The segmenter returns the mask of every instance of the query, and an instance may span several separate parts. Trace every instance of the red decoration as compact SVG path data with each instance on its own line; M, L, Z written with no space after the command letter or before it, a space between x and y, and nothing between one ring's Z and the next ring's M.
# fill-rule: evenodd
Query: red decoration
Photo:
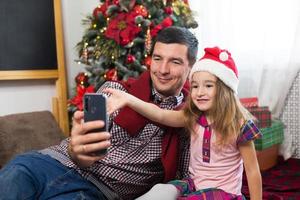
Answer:
M118 80L117 72L115 68L108 70L105 75L105 79L107 80L111 80L116 81Z
M88 85L88 77L86 73L80 72L75 78L75 80L78 86L79 85Z
M170 17L166 17L162 22L161 25L162 23L163 28L166 28L173 25L173 21Z
M133 63L135 61L135 57L131 54L128 54L126 59L126 63L129 64Z
M113 0L113 4L118 5L119 5L119 0Z
M151 35L152 37L156 37L157 33L161 30L165 28L173 25L173 21L170 17L166 17L161 23L154 27L155 28L151 30Z
M152 38L150 32L150 28L149 26L146 33L145 42L145 47L147 54L150 54L152 43Z
M135 24L135 17L138 15L134 12L130 12L132 13L118 13L115 18L111 19L109 22L107 29L105 33L105 36L116 41L117 43L122 45L124 46L131 42L137 35L141 30L142 29Z
M144 59L143 64L148 68L146 69L150 69L151 63L151 58L152 57L148 56Z
M77 107L78 110L83 110L83 95L86 93L93 93L94 91L94 87L92 85L88 87L85 87L81 85L77 85L76 91L77 91L76 93L77 95L73 97L73 98L68 101L68 103L73 105Z
M108 6L109 6L109 3L106 3L102 4L102 5L95 8L93 12L93 16L97 19L98 19L98 14L100 13L105 17L107 17L106 11Z
M171 15L173 13L173 9L170 7L165 7L164 10L165 13L169 15Z
M148 12L146 8L144 6L140 5L136 5L133 9L133 11L138 15L142 15L140 16L147 17L148 16Z

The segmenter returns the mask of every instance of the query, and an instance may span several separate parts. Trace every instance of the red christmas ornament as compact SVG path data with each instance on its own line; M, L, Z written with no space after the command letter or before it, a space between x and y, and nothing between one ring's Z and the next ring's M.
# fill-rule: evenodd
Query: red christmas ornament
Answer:
M164 28L166 28L173 25L173 20L171 19L173 18L167 17L161 22L163 23L161 23Z
M80 72L75 78L75 80L77 84L77 85L81 85L84 86L88 85L88 77L86 73Z
M113 0L113 4L118 5L119 5L119 0Z
M165 13L169 15L170 15L174 12L173 11L171 7L165 7L164 10Z
M142 17L147 17L148 16L148 12L146 8L142 5L136 5L133 9L136 14L139 15L144 16Z
M128 54L126 58L126 63L129 64L133 63L135 61L135 57L131 54Z
M98 14L101 13L102 13L102 14L105 18L107 15L106 16L106 11L108 7L109 4L105 3L101 5L100 5L94 9L93 14L93 15L96 19L98 18Z
M108 70L105 74L105 76L104 76L106 80L110 80L117 81L118 79L117 72L115 68Z

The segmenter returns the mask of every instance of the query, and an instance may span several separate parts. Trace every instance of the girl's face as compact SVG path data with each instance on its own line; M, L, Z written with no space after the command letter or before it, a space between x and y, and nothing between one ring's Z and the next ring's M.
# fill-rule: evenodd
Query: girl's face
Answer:
M193 102L200 111L206 112L210 110L212 108L215 101L216 91L217 85L217 77L208 72L202 71L198 72L196 72L192 75L191 88L191 98Z

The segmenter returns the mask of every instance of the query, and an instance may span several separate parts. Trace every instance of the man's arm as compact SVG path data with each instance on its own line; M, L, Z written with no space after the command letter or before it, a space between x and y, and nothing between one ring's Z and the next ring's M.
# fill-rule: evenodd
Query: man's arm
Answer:
M73 124L68 149L68 153L73 161L80 167L88 167L97 161L103 158L105 156L96 156L91 153L93 152L105 149L110 146L110 133L106 132L102 132L86 133L90 130L94 130L98 128L102 128L104 125L102 121L83 122L84 113L79 111L74 113L73 120ZM115 82L106 82L98 89L97 93L103 93L104 88L125 89L119 83ZM107 126L109 127L108 130L110 130L112 124L112 120L118 113L117 111L110 115Z
M84 168L90 166L97 161L103 158L105 156L96 156L92 154L93 152L108 148L110 145L110 140L109 142L110 134L107 132L93 132L86 134L89 131L95 129L104 127L104 122L102 121L83 122L83 118L84 114L80 111L75 111L73 118L73 125L71 133L70 140L68 148L68 153L74 162L80 167Z
M156 105L151 103L145 102L130 94L120 90L111 89L109 88L110 89L106 89L103 91L112 95L108 98L108 104L107 108L109 113L111 113L125 106L128 106L145 117L151 120L159 123L162 124L173 127L183 127L184 125L184 115L182 110L178 111L168 110L162 109L157 106Z

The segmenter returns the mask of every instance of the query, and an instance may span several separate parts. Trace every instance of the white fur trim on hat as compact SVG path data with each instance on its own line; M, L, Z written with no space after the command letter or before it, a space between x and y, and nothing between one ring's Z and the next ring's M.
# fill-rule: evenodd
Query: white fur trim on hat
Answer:
M216 76L221 80L229 87L233 90L236 95L237 93L238 85L239 81L235 73L229 68L223 64L219 62L215 61L211 59L203 59L195 63L190 72L190 74L189 78L191 82L193 73L200 71L206 71Z

